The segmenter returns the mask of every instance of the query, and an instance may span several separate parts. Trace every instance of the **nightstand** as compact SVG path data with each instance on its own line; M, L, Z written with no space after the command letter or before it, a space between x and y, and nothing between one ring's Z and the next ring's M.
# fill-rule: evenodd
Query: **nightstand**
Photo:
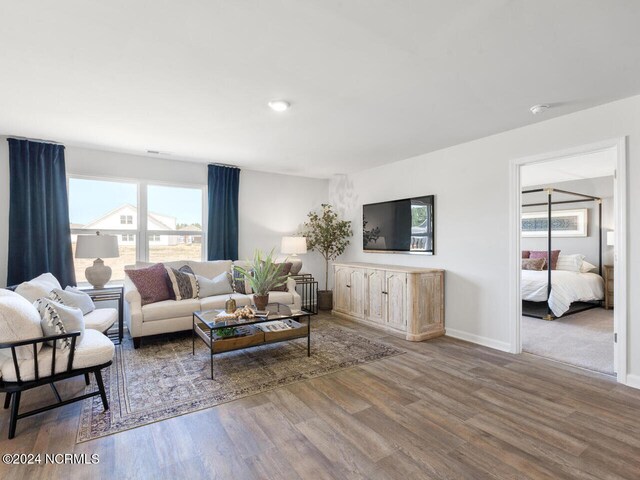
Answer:
M108 332L109 339L116 340L120 343L122 343L123 335L123 307L124 287L120 285L108 285L103 288L99 289L91 287L79 287L83 292L88 294L94 302L117 301L118 307L118 332Z
M604 265L603 270L604 275L605 291L605 300L604 309L610 309L614 307L614 265Z

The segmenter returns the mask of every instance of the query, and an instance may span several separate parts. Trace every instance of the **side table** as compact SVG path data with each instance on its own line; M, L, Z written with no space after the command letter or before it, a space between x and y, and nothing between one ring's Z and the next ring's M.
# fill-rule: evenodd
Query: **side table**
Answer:
M300 274L290 276L296 281L296 290L300 286L301 304L301 308L316 315L318 312L317 297L318 283L311 274L305 273L298 273Z
M118 332L108 332L108 337L115 342L117 340L118 344L122 343L124 326L123 323L123 307L124 287L119 285L109 285L99 289L91 287L79 287L81 291L88 294L94 302L117 301L118 303Z

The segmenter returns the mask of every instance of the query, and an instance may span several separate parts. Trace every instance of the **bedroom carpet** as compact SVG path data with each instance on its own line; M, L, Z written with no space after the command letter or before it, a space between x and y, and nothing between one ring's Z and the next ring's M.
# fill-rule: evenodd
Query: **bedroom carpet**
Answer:
M84 401L76 442L82 442L210 407L344 369L404 353L393 346L366 338L325 319L312 320L311 357L307 357L307 341L302 339L216 355L214 359L214 380L210 379L209 355L205 344L196 338L195 357L192 353L191 334L176 334L147 339L139 349L134 349L130 338L126 338L117 348L113 364L103 373L110 409L104 412L99 396ZM96 387L94 380L87 390L92 392Z
M613 362L613 310L608 310L597 308L551 321L523 316L521 325L522 335L523 351L584 368L611 375L614 375Z

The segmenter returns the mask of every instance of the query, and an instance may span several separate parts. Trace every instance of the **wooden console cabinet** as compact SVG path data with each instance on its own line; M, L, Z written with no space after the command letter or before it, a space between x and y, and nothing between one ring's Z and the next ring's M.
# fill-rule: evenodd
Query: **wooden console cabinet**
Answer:
M444 270L360 263L335 263L334 267L334 305L332 313L337 316L349 319L373 326L401 336L411 341L420 341L440 336L445 334L444 319Z

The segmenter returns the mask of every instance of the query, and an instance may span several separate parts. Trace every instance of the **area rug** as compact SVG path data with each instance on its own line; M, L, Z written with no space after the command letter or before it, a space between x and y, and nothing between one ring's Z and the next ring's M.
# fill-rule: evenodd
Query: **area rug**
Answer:
M611 375L614 375L613 311L596 308L550 321L522 316L521 326L523 351L591 370Z
M79 443L210 407L301 381L405 352L392 346L372 341L325 320L312 324L311 357L307 357L307 338L214 355L214 381L210 377L210 362L207 348L200 339L196 339L196 350L193 356L191 334L178 334L145 341L139 349L134 350L131 339L126 339L121 346L117 346L114 362L103 374L110 409L104 413L99 395L84 401L77 437ZM87 392L97 389L94 380L87 388Z

